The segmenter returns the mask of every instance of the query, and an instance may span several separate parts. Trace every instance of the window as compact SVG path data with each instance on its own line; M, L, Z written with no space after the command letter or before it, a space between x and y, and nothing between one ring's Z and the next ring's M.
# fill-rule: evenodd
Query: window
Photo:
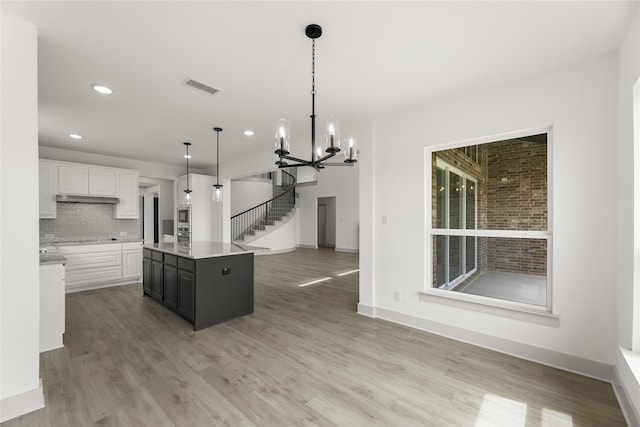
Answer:
M498 300L536 309L551 310L549 269L550 251L550 235L548 223L548 155L547 132L515 138L428 152L430 191L427 196L431 218L427 222L427 238L431 249L427 255L430 266L426 288L466 295L472 300L483 302Z

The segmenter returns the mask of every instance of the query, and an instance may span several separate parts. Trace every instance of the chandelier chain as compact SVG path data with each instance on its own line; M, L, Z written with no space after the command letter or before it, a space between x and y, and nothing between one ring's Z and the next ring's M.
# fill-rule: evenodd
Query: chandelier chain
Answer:
M312 95L316 95L315 86L315 39L313 39L312 42L312 91Z

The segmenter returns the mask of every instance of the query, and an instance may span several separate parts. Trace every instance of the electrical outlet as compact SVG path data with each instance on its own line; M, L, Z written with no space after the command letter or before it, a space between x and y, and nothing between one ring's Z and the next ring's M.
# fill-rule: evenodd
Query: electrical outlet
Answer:
M120 234L120 236L127 236L127 232L126 231L122 231L118 234Z
M401 295L400 291L396 290L394 292L394 300L396 301L400 301L401 297Z

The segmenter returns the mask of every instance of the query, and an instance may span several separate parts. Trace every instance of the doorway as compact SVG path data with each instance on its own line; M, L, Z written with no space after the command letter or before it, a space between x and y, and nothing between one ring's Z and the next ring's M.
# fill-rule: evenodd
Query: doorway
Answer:
M323 197L317 199L317 243L318 247L330 247L335 248L336 244L336 197Z

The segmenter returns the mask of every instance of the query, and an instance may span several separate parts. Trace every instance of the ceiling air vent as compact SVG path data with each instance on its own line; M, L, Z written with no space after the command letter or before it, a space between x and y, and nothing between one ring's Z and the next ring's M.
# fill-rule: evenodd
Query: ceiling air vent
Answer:
M182 82L182 84L203 92L208 93L206 94L213 95L220 91L219 90L190 78L188 78Z

